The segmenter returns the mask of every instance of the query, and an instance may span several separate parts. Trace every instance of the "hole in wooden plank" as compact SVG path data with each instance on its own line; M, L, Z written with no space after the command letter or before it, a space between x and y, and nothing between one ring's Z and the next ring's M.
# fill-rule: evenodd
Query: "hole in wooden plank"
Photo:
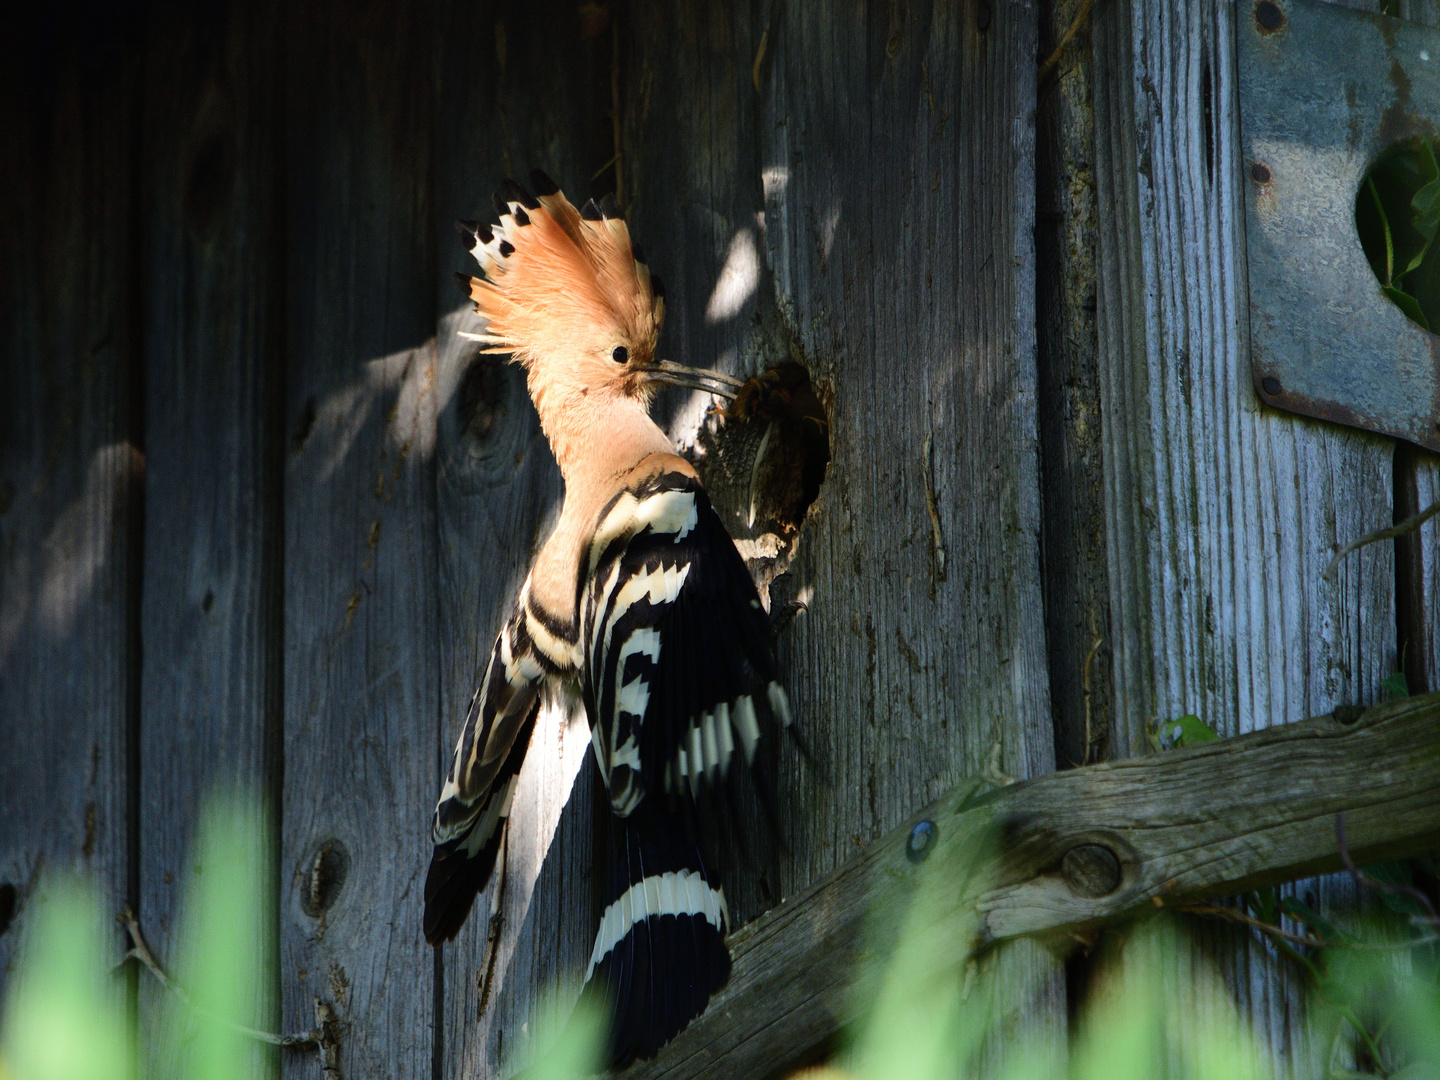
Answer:
M350 866L350 859L347 848L340 840L331 838L318 845L305 865L301 893L301 905L306 914L317 919L334 905L347 879Z
M12 882L0 883L0 935L4 934L13 923L18 905L18 889Z
M828 416L803 365L791 361L763 373L746 384L728 410L713 412L699 434L695 455L706 488L768 604L768 586L788 568L795 555L799 534L824 480L830 457Z
M1440 226L1440 174L1432 140L1423 134L1396 142L1377 155L1362 179L1355 201L1355 226L1363 249L1383 293L1413 322L1430 331L1440 328L1440 250L1434 242Z

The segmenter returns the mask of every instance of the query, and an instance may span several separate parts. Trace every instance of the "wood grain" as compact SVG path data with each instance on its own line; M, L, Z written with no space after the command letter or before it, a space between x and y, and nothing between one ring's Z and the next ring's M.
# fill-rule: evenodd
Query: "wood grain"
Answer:
M1348 849L1361 862L1423 852L1440 839L1440 694L1374 708L1349 723L1327 716L1157 756L1089 766L982 793L985 785L967 781L833 874L731 936L735 973L706 1013L656 1057L625 1072L627 1079L773 1075L808 1055L857 1015L862 1002L850 989L888 957L875 930L901 923L906 900L938 873L956 902L934 910L935 925L914 928L941 941L961 935L981 948L1017 934L1050 934L1061 949L1071 933L1153 908L1154 897L1171 907L1339 867L1335 814L1345 812ZM1099 898L1076 895L1060 871L1065 852L1100 844L1117 853L1121 874L1118 889ZM927 859L918 865L905 855L911 827L923 819L934 823L936 838Z
M290 448L285 479L285 766L280 916L284 1026L289 1031L311 1027L316 996L333 1005L341 1030L339 1069L347 1077L428 1078L434 1074L435 958L419 932L429 819L436 792L439 709L434 469L435 398L431 36L428 8L322 4L288 8L286 22L287 420ZM285 1075L310 1079L318 1066L308 1054L285 1058Z
M1032 4L1000 4L984 30L971 6L880 9L837 3L736 8L638 6L625 123L636 226L667 289L666 351L682 360L748 371L793 359L805 364L830 415L833 459L781 598L802 597L810 607L781 641L782 663L819 768L787 762L784 813L792 834L776 892L741 882L739 908L748 915L832 871L864 844L991 758L1019 776L1053 768L1038 547L1040 522L1034 362L1033 126L1036 13ZM1028 970L1045 988L1032 1020L1064 1023L1052 959L1033 955ZM684 438L705 403L681 402L672 415L672 431Z
M268 474L272 447L283 446L284 433L267 410L283 322L277 196L276 22L274 9L247 7L219 20L188 5L153 8L146 48L146 240L147 512L142 634L145 645L141 724L140 917L163 962L176 962L183 905L200 872L195 825L206 801L222 793L246 797L257 811L269 810L280 781L269 761L278 724L278 547L279 476ZM183 1075L189 1062L161 1057L168 992L148 977L140 985L141 1036L147 1075ZM255 961L268 976L255 1016L259 1026L276 1031L279 1020L272 945L257 941ZM279 1068L277 1051L256 1046L254 1067L273 1075ZM263 887L272 919L275 882ZM170 1047L184 1047L183 1032L172 1032Z
M44 20L11 13L0 33L0 284L0 822L0 888L14 916L0 938L0 994L12 973L17 945L50 891L73 875L96 890L98 903L112 909L133 898L130 739L138 689L136 623L143 487L140 432L136 188L141 67L133 49L134 11L117 5L95 13L82 32L62 33ZM128 999L134 984L123 978L110 985L118 1001ZM120 954L124 933L110 926L106 941Z
M1154 719L1195 713L1224 735L1295 720L1342 704L1372 702L1395 657L1393 569L1389 550L1378 546L1352 557L1334 584L1320 579L1333 545L1390 518L1392 444L1384 439L1275 413L1258 404L1251 385L1243 231L1243 182L1235 74L1235 21L1250 9L1195 0L1169 5L1118 3L1097 6L1095 17L1097 158L1101 219L1099 311L1106 468L1105 494L1114 654L1115 753L1142 754ZM1231 986L1268 1040L1279 1075L1307 1075L1317 1068L1291 976L1243 935L1216 931L1215 947L1228 961ZM1349 884L1308 883L1296 887L1324 902L1351 898Z
M591 144L609 145L609 124L596 120L591 92L611 54L609 34L584 41L572 4L533 5L523 18L497 5L453 5L435 25L438 88L435 199L438 441L436 451L440 721L434 795L449 764L463 716L504 617L560 503L561 481L525 389L523 373L455 335L479 322L451 279L452 270L476 271L452 228L458 218L493 220L490 196L504 177L543 168L580 202L590 193L589 178L605 160ZM444 947L442 1076L505 1076L531 1053L534 1027L552 998L574 1000L591 952L597 923L592 772L584 712L548 707L534 736L514 799L503 863L455 942Z

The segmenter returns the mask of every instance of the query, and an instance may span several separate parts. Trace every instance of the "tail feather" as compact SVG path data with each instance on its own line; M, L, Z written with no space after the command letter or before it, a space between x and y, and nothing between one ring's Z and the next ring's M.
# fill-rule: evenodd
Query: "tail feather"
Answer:
M723 892L707 868L697 844L661 814L643 804L629 818L615 819L605 907L583 993L609 1011L611 1018L606 1064L617 1068L639 1058L650 1058L705 1008L711 995L730 977L730 957L723 941L729 921Z

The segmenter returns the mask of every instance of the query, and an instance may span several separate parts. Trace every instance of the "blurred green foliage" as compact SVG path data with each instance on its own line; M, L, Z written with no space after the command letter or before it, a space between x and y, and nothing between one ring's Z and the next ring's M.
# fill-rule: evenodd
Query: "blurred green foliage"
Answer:
M230 801L213 805L201 818L199 858L180 946L177 983L188 997L167 993L162 1016L148 1018L144 1028L153 1036L142 1057L178 1063L175 1071L198 1080L247 1080L261 1075L264 1059L254 1040L239 1029L263 1026L261 1007L268 947L263 891L266 860L258 816ZM33 898L38 907L21 947L20 964L6 1001L0 1035L0 1080L126 1080L139 1074L135 1035L129 1028L123 979L111 971L113 919L100 911L95 896L79 882L61 882Z
M1428 330L1440 330L1440 248L1433 243L1440 225L1440 171L1430 137L1419 136L1396 143L1379 156L1366 175L1356 199L1356 223L1363 249L1385 293L1410 319Z
M972 898L984 891L988 832L942 842L922 866L896 873L872 915L866 972L855 986L853 1035L824 1074L868 1080L945 1080L983 1076L1006 1080L1147 1080L1159 1076L1201 1080L1264 1080L1272 1075L1269 1055L1222 980L1184 939L1184 926L1165 913L1134 921L1102 939L1084 1007L1067 1042L1064 1032L1029 1032L1017 1023L1026 1002L1045 996L1051 966L1032 942L974 955L977 922ZM1267 937L1264 944L1296 962L1308 977L1309 1028L1321 1046L1288 1048L1294 1062L1325 1061L1324 1080L1372 1076L1403 1080L1440 1077L1440 999L1433 915L1423 903L1399 891L1384 891L1386 906L1368 923L1324 918L1298 899L1265 889L1244 898L1252 919L1291 938ZM182 992L164 995L166 1016L145 1019L145 1061L165 1060L169 1071L199 1080L247 1080L265 1071L265 1052L248 1029L265 1026L268 942L263 833L256 815L231 803L205 815L175 979ZM31 917L0 1027L0 1080L128 1080L137 1075L135 1040L127 1025L124 984L112 971L103 914L80 886L52 888ZM547 1049L526 1072L527 1080L559 1080L591 1074L604 1025L600 1016L570 1014L554 1002L537 1024L534 1044ZM1369 867L1368 876L1394 890L1414 884L1411 863ZM321 1076L319 1060L304 1065Z
M1157 721L1155 732L1149 734L1149 741L1155 750L1167 750L1201 745L1219 739L1215 731L1201 720L1197 715L1189 714L1171 720Z

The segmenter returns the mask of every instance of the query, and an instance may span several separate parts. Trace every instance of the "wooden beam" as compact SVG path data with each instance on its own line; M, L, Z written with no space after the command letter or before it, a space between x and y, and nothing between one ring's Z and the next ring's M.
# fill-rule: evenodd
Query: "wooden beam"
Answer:
M1200 900L1340 868L1335 816L1344 813L1349 850L1360 863L1400 857L1440 847L1440 693L1374 707L1362 713L1353 709L1186 750L1086 767L999 789L983 790L978 780L963 784L818 884L736 932L730 940L735 973L705 1014L654 1059L631 1068L627 1079L768 1075L811 1054L852 1017L847 990L859 970L879 957L864 941L881 890L913 891L923 866L972 848L990 821L999 827L996 859L986 875L987 887L944 917L962 926L978 912L982 946L1021 935L1063 936L1151 907ZM923 819L936 827L928 857L917 863L906 856L911 831Z

